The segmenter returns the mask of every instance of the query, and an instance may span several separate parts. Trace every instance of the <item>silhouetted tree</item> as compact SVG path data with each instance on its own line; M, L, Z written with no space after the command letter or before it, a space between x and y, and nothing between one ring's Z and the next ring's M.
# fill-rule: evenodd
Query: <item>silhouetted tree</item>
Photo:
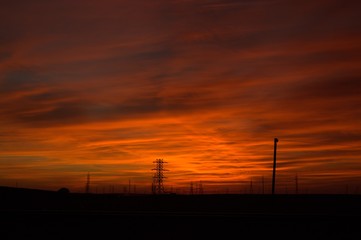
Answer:
M66 194L70 193L70 190L68 188L62 187L64 188L60 188L57 192L61 194Z

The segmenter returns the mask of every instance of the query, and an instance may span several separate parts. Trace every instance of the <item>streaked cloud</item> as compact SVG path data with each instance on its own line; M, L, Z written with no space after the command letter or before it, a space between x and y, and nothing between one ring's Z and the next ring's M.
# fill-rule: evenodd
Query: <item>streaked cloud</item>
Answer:
M119 1L38 1L26 2L6 1L0 11L0 169L0 185L13 185L20 182L24 186L56 189L67 185L76 191L83 191L87 173L91 172L93 189L115 185L120 192L130 179L142 191L149 191L154 159L163 158L168 162L167 185L188 192L190 181L203 182L206 191L247 192L251 180L259 192L263 178L269 191L273 154L273 137L279 137L278 183L280 192L293 191L295 175L299 176L300 192L332 192L357 191L360 181L361 105L360 84L361 28L359 19L361 6L358 1L238 1L229 0Z

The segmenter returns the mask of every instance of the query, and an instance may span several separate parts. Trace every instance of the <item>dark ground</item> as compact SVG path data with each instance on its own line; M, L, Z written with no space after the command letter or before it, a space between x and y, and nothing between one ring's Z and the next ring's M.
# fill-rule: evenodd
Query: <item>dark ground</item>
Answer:
M46 191L0 187L0 239L268 239L356 239L361 240L361 195L203 195L140 195L134 196L63 193Z

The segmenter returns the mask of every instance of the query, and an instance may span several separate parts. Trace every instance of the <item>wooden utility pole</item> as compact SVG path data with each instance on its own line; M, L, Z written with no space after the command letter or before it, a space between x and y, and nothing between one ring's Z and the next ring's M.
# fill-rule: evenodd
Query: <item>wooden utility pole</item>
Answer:
M276 160L277 144L278 140L276 137L274 140L274 154L273 169L272 185L272 194L276 193L275 192L275 181L276 165Z

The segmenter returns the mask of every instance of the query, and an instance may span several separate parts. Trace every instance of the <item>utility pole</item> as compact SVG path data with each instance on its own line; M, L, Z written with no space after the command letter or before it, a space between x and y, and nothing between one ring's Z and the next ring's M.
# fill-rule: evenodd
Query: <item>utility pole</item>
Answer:
M276 159L277 145L278 139L276 138L274 138L274 154L273 169L272 185L272 194L276 193L275 192L275 182L276 166Z
M131 192L131 181L129 178L128 187L128 194L132 193Z
M253 194L253 182L251 177L250 184L250 188L249 193L252 194Z

